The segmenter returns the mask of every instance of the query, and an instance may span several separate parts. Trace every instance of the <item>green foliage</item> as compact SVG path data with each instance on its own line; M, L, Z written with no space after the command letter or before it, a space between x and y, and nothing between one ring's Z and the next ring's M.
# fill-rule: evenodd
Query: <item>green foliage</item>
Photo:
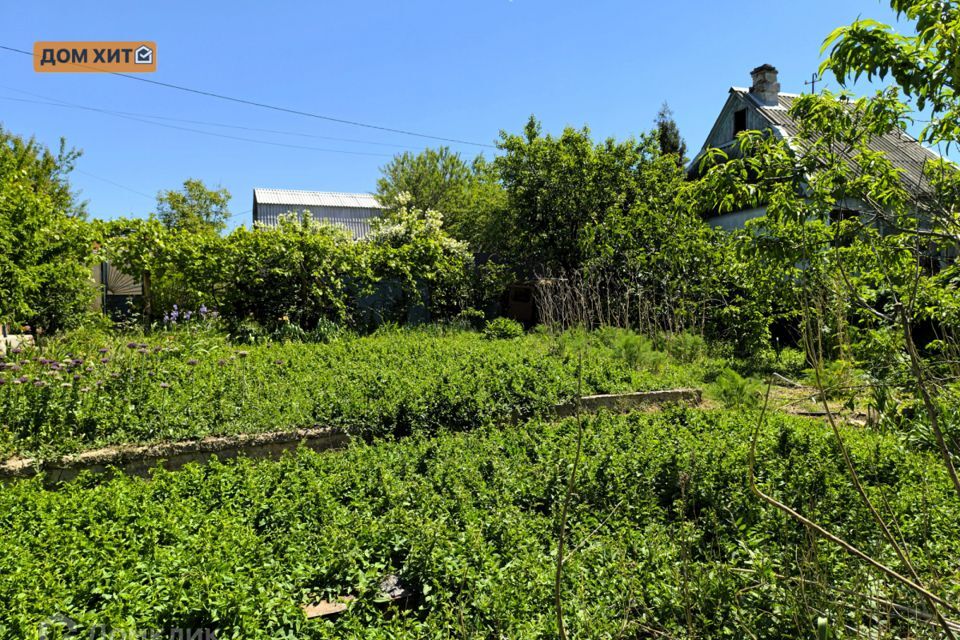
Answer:
M673 112L665 101L659 111L655 120L657 139L661 155L674 155L678 164L682 166L687 163L686 150L686 145L673 118Z
M182 321L184 311L177 322L149 334L110 335L86 331L51 340L41 349L27 349L0 362L0 455L16 452L47 456L112 444L192 438L213 434L249 433L317 426L339 427L362 436L397 435L471 429L515 417L526 419L576 396L579 349L565 338L561 350L553 336L525 334L513 321L494 321L489 334L513 339L489 340L479 333L432 327L410 330L387 324L369 337L356 337L325 321L305 332L291 324L272 334L251 320L238 325L226 340L214 319ZM588 334L584 334L583 393L606 393L695 385L698 372L661 362L656 374L648 368L631 367L612 350Z
M524 334L524 329L522 324L514 320L508 318L500 317L487 322L483 332L484 337L493 340L518 338Z
M703 336L687 332L671 335L666 342L666 351L672 358L681 363L686 364L693 363L703 358L707 353L707 343Z
M254 229L238 228L226 236L177 229L167 230L155 219L139 221L121 220L103 225L108 258L120 269L149 283L148 312L156 320L174 307L215 309L234 327L247 320L253 320L270 332L290 323L308 333L324 322L363 328L384 321L408 322L414 309L422 309L426 317L441 319L453 316L470 302L475 291L473 264L466 247L443 232L439 214L402 206L377 221L369 240L355 243L344 229L297 214L282 215L276 225Z
M744 377L732 369L727 368L718 375L713 385L713 392L717 399L727 408L750 409L756 408L761 404L763 397L763 386L757 379L750 377Z
M486 251L495 246L496 239L492 235L493 218L503 206L503 191L492 170L492 165L479 156L470 165L457 153L453 152L446 146L435 150L429 148L417 154L408 152L395 156L381 171L377 184L377 196L389 212L404 207L426 211L436 211L442 214L444 228L452 237L469 243L475 250Z
M566 271L580 268L592 257L603 254L605 247L592 237L594 229L612 233L617 230L610 223L626 221L632 208L647 198L668 198L673 195L644 188L655 179L644 175L646 171L672 170L677 182L682 179L675 162L671 160L662 166L656 164L658 150L652 136L620 142L610 139L602 143L593 143L589 130L568 128L558 137L542 134L540 123L531 116L521 136L502 132L499 147L503 153L494 161L507 194L508 218L503 226L503 241L509 242L510 258L518 261L525 272Z
M157 197L157 217L166 228L191 233L219 232L226 228L226 223L230 216L228 206L231 196L226 189L211 190L206 187L202 180L194 179L186 179L181 190L169 190L160 192Z
M77 326L85 317L95 292L91 279L94 239L84 221L84 209L71 192L67 177L81 153L68 149L62 139L57 154L32 139L28 140L0 128L0 323L28 325L35 331L52 332Z
M151 478L81 478L57 491L45 490L40 481L18 482L0 491L4 533L0 541L0 636L32 638L38 624L56 611L75 619L84 633L96 624L114 631L213 626L222 638L389 638L458 637L556 638L552 598L558 509L577 431L573 421L352 447L344 452L320 454L304 449L277 462L242 460L154 472ZM822 617L882 638L928 637L922 624L898 617L877 602L891 601L918 609L922 602L855 560L813 539L802 526L757 501L745 487L747 452L754 421L732 412L677 411L586 419L578 486L569 514L569 550L562 587L570 637L674 637L782 639L815 636ZM832 435L820 422L774 416L762 431L757 454L761 484L776 496L890 564L897 562L848 482ZM902 450L895 438L857 429L843 429L844 438L870 492L884 495L923 580L956 571L960 518L946 482L929 456ZM300 603L343 594L357 596L347 612L333 620L306 621ZM378 583L388 574L398 575L414 594L408 609L378 606Z
M818 376L816 370L811 368L805 370L807 381L811 386L817 386L818 379L826 396L832 399L849 398L858 394L865 381L863 372L855 368L854 364L846 360L836 360L824 364L821 368Z
M655 349L652 341L645 336L631 331L621 331L609 330L612 336L611 344L620 358L624 360L628 367L635 370L642 369L650 370L654 373L658 373L667 361L667 355L661 351Z

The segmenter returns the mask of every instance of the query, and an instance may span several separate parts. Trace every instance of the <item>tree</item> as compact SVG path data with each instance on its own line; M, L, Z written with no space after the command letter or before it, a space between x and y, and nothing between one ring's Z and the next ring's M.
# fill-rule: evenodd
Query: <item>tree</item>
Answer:
M930 116L920 138L931 143L960 141L960 97L955 90L960 80L960 40L955 36L960 30L960 7L955 1L933 0L891 0L890 4L899 16L913 23L914 35L903 35L890 26L871 19L863 19L835 30L824 41L822 52L829 50L829 55L821 66L820 72L831 71L841 86L864 75L868 78L892 79L907 97L915 99L918 110L928 109Z
M157 217L169 229L197 232L210 231L219 232L226 228L226 224L229 217L228 204L231 198L230 192L223 188L215 190L207 189L203 181L196 179L186 179L181 190L169 190L160 192L157 197Z
M473 179L471 168L461 157L459 153L452 152L449 147L444 146L437 149L428 148L417 154L408 151L395 156L388 164L381 168L381 176L377 183L377 195L383 205L389 210L402 206L400 202L401 194L407 194L408 200L406 204L416 209L440 211L447 215L455 216L466 208Z
M493 252L498 241L492 228L505 202L505 196L493 164L479 154L470 165L447 147L427 149L417 154L406 152L397 156L380 170L382 175L378 182L378 198L389 212L405 207L425 211L436 211L442 213L444 228L454 238L468 243L475 252Z
M682 165L686 163L686 145L673 118L673 113L668 104L664 102L661 107L655 120L657 138L661 154L665 155L674 154L678 164Z
M906 184L902 173L871 140L906 127L911 118L897 88L889 88L870 98L853 99L828 93L796 97L789 113L799 126L793 141L779 140L755 131L740 133L736 155L713 149L707 156L708 169L698 187L713 195L713 205L722 209L751 202L766 204L768 215L754 222L749 240L756 250L794 270L783 290L799 297L803 336L821 401L850 479L884 544L865 553L803 513L758 487L752 470L756 436L752 445L750 485L755 495L868 564L882 575L880 595L913 591L912 605L940 625L944 637L953 637L956 626L945 617L955 614L956 583L927 570L919 546L905 547L896 522L859 480L867 465L851 459L827 398L837 387L826 382L837 368L825 366L825 360L838 357L870 364L870 376L857 380L842 379L842 386L868 386L878 415L874 423L903 432L905 442L939 453L947 477L960 499L960 475L957 470L956 404L960 395L956 366L960 272L955 255L960 242L960 173L950 162L933 160L925 165L926 182ZM824 66L844 80L861 75L894 75L903 90L931 108L933 120L922 136L929 141L955 141L960 127L960 113L955 111L953 88L939 77L955 65L953 44L930 45L948 34L940 31L937 19L956 26L957 10L952 2L893 1L892 6L917 22L917 37L901 36L870 20L834 32L826 42L834 47ZM909 397L915 413L907 419L897 401ZM919 328L929 327L932 339L918 339Z
M58 152L54 153L31 138L27 140L0 128L0 321L31 325L32 329L50 332L77 325L88 309L94 293L90 268L93 258L93 243L85 217L84 204L76 202L67 178L81 152L67 148L62 138Z
M593 143L588 127L578 130L568 127L557 137L542 134L540 123L531 116L521 136L502 132L498 145L503 154L493 160L507 195L507 209L500 225L502 246L516 263L520 273L528 275L550 271L566 271L578 269L597 256L616 251L620 232L613 229L622 222L626 224L631 210L639 200L648 196L655 199L671 191L661 183L657 191L645 191L641 175L654 165L660 153L651 135L619 142L611 138L601 143ZM677 174L675 163L671 172Z

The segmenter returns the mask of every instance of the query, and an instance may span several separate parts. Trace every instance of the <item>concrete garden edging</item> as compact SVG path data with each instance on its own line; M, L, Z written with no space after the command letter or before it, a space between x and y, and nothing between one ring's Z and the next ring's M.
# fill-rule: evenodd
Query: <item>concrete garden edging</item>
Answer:
M229 459L241 456L251 458L277 458L285 452L305 446L317 451L342 448L350 441L350 435L342 429L317 427L278 432L204 437L200 439L141 445L129 444L96 449L66 456L58 460L40 460L15 456L0 463L0 482L35 476L39 473L45 474L44 484L53 485L71 480L84 471L102 473L114 471L144 477L160 462L166 470L176 470L191 462L207 463L214 455L219 459ZM703 393L698 389L673 389L666 390L584 396L580 401L554 406L553 414L560 418L575 415L578 405L586 412L593 413L603 410L619 413L629 412L635 409L673 403L700 404Z

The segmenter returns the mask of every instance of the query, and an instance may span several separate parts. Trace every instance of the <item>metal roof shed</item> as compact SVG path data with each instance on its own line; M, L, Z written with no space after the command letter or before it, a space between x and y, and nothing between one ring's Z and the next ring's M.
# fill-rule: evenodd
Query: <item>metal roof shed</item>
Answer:
M300 214L304 211L309 211L315 220L321 220L344 227L352 233L355 239L361 239L369 235L371 219L379 215L383 207L372 194L255 188L253 192L253 222L269 225L275 225L280 215L286 213Z

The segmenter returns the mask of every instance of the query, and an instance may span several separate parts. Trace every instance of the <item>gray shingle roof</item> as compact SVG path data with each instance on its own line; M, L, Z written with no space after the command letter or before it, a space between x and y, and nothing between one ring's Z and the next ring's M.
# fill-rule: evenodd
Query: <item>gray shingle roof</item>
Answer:
M896 167L903 170L902 181L911 194L929 194L932 190L928 180L923 174L925 164L939 160L940 156L922 145L919 141L903 131L898 129L881 136L875 136L867 143L871 150L884 152L888 160ZM753 99L748 89L733 87L730 92L739 94L756 107L758 113L775 127L784 138L796 139L799 134L799 127L789 114L789 110L798 95L789 93L779 93L779 104L775 106L763 106ZM852 159L846 158L852 164Z

